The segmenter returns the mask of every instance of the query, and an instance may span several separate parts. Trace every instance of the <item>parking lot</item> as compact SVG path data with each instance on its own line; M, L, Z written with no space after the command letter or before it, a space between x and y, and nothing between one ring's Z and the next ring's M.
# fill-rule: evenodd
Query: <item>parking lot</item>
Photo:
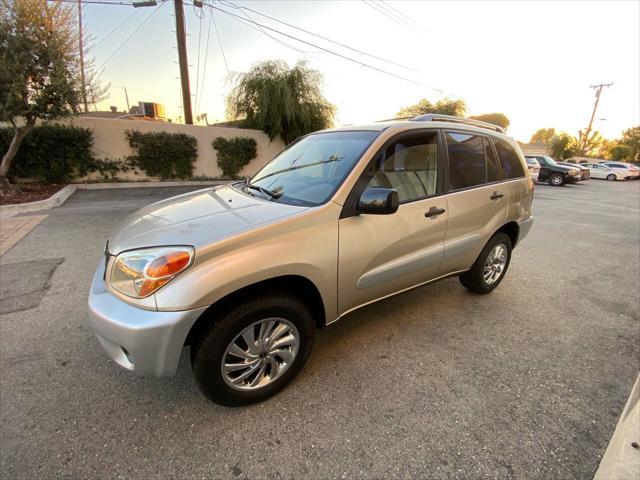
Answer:
M91 279L107 236L123 217L142 205L186 190L182 188L150 188L78 191L61 207L54 209L30 234L0 258L4 296L1 303L0 341L1 477L6 478L413 478L590 478L595 471L640 368L639 292L640 288L640 182L593 181L560 188L537 185L534 202L536 222L528 238L515 251L507 277L497 290L486 297L469 294L454 277L361 309L319 333L310 361L291 386L269 401L246 408L230 409L211 404L196 390L185 350L176 378L138 378L111 362L96 341L87 322L86 300Z

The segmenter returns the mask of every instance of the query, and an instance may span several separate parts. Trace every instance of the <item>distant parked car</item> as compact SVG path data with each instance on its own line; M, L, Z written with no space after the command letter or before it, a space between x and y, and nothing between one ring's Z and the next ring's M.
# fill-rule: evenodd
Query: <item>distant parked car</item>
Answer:
M529 159L536 159L540 166L540 170L538 178L538 181L542 182L546 181L552 186L562 186L568 183L577 183L580 179L580 170L575 166L560 165L550 157L545 155L524 155L528 162Z
M589 168L591 172L591 175L593 178L604 179L611 181L621 180L625 180L625 172L621 170L617 170L610 167L604 164L596 163L588 163L584 165Z
M609 161L607 162L603 162L603 164L615 170L625 172L625 179L636 179L640 178L640 169L636 166L629 163L621 162L613 162Z
M568 161L566 162L558 162L558 164L567 166L575 168L578 168L580 171L580 181L585 181L590 179L590 169L583 165L576 164Z
M538 181L539 174L540 170L540 165L536 159L532 157L526 157L526 160L530 175L533 181Z

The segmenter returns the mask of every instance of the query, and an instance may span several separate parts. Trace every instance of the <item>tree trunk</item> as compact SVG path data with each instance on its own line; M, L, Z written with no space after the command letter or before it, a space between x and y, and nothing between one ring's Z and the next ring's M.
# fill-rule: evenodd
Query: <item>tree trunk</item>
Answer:
M5 196L13 194L18 190L16 186L10 183L7 176L12 162L24 138L33 128L35 124L35 121L28 120L25 126L16 128L14 130L14 135L8 149L3 156L0 165L0 195Z

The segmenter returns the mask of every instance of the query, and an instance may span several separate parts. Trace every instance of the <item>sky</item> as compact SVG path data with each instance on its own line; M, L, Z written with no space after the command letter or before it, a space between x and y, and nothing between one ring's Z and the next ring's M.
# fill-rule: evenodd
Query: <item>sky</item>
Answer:
M278 58L292 65L301 60L324 75L323 89L327 99L337 106L336 125L363 123L393 117L400 108L426 98L434 102L444 97L465 99L471 115L494 112L504 112L512 122L508 132L518 140L527 141L537 128L552 127L575 135L589 123L595 92L589 85L614 82L612 86L603 90L594 125L606 138L617 138L625 128L640 124L640 1L485 1L387 1L383 3L360 1L234 1L225 6L217 1L204 0L237 15L246 15L265 26L252 28L225 13L210 8L185 5L187 41L194 116L206 112L210 122L224 120L224 101L234 73L248 71L254 63ZM111 105L126 110L125 86L132 106L139 101L153 101L164 104L168 116L175 121L183 116L176 43L173 1L159 2L159 7L134 8L130 6L87 4L83 5L84 29L95 38L91 53L102 72L102 81L111 85L108 98L97 107L105 111ZM359 53L234 6L248 7L282 21L351 47ZM266 30L266 26L308 42L315 46ZM344 59L323 50L328 49L369 66Z

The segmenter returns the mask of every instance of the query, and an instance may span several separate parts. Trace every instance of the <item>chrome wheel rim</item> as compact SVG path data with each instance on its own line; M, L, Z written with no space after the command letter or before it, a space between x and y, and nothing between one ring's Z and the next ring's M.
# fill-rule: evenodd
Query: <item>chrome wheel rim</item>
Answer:
M495 283L501 276L506 268L508 252L506 246L501 243L494 246L494 247L489 254L485 263L483 271L483 277L486 284L491 285Z
M562 183L562 177L558 176L554 176L552 179L552 183L556 185L558 185Z
M281 318L268 318L253 323L234 338L225 351L221 364L222 376L226 384L233 389L245 391L258 389L270 384L283 375L290 367L294 361L298 352L300 344L300 338L297 328L288 320Z

